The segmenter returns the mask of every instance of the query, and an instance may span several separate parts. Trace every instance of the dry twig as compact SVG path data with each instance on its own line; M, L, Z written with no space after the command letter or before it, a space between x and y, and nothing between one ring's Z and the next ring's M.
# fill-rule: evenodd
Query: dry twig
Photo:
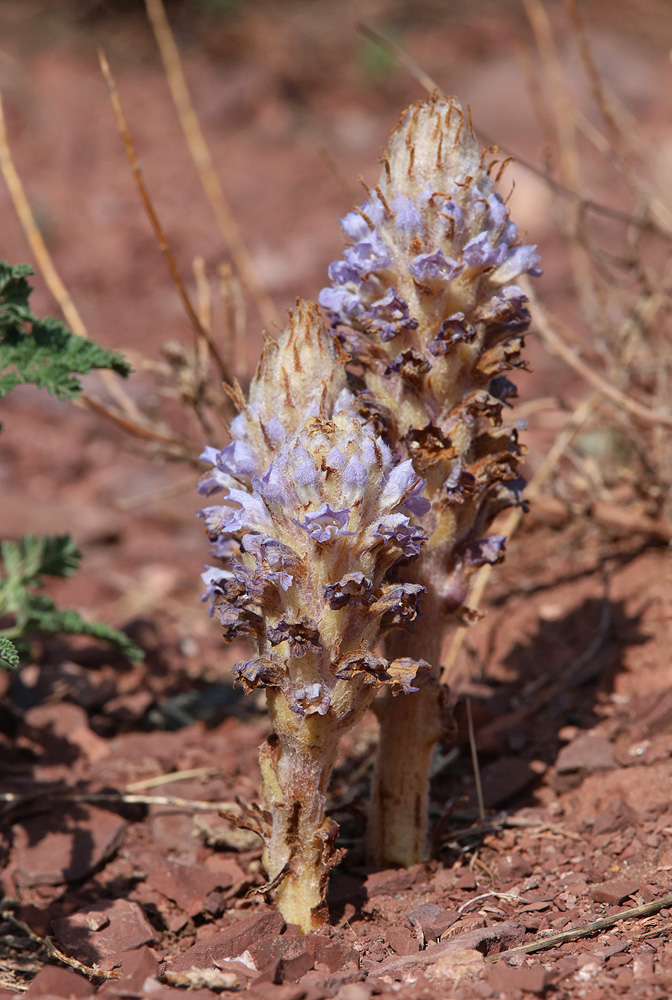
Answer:
M89 333L66 287L59 276L39 229L11 155L0 97L0 167L21 225L38 267L51 293L57 302L68 325L76 335L88 338ZM84 392L74 400L75 404L95 412L133 436L162 445L177 457L188 458L194 454L194 449L187 441L146 426L142 415L133 401L124 391L114 373L104 370L97 373L123 412L115 411L101 401Z
M91 978L101 978L107 980L116 980L121 978L122 973L115 970L104 970L96 965L88 966L61 951L48 937L42 937L36 933L24 922L20 920L9 910L1 910L0 919L5 920L25 933L30 939L44 948L51 957Z
M658 913L662 909L672 906L672 893L652 902L625 910L611 916L598 919L588 924L539 939L525 945L517 946L497 954L486 957L485 962L494 962L516 953L531 953L553 947L571 941L590 936L601 931L608 930L622 920L638 919Z
M191 100L180 57L162 0L145 0L147 11L162 58L166 75L179 119L202 185L211 206L221 234L234 261L241 277L256 302L262 320L267 328L281 327L280 319L270 296L262 284L229 204L225 196Z
M110 98L131 170L144 208L153 230L160 251L164 256L173 282L181 300L188 318L194 330L198 343L201 339L206 342L223 380L229 383L230 375L217 347L213 342L208 331L204 327L192 304L181 277L161 223L157 215L145 184L142 172L130 134L114 79L104 52L99 50L99 59L102 72L110 93Z

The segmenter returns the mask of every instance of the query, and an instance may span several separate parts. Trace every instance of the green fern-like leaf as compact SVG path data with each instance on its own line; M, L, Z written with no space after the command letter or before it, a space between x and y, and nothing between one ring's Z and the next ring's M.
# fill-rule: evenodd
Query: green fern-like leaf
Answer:
M70 535L42 537L28 534L18 542L0 541L0 616L12 616L14 624L0 635L7 642L14 643L22 655L28 651L26 639L41 634L79 634L106 641L114 645L133 662L142 661L143 653L125 634L104 623L89 622L73 610L57 608L51 597L41 591L43 576L70 577L79 566L81 555Z
M39 388L43 388L60 399L72 399L82 392L81 381L75 376L86 374L95 369L109 369L124 377L130 375L131 367L122 356L70 331L64 324L52 318L39 319L30 311L29 300L32 290L27 278L33 271L28 265L11 265L0 261L0 398L20 384L32 384Z
M19 666L19 653L12 641L4 635L0 635L0 669L15 668Z

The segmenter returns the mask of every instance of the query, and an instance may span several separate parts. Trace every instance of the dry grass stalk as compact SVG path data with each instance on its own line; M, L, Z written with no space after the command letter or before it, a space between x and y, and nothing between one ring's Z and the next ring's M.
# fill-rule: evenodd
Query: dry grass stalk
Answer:
M197 116L194 110L179 54L162 0L145 0L147 11L162 58L166 75L179 119L202 185L212 209L221 234L242 279L256 303L262 321L267 328L281 328L282 324L271 298L260 279L253 261L246 247L234 215L225 196Z

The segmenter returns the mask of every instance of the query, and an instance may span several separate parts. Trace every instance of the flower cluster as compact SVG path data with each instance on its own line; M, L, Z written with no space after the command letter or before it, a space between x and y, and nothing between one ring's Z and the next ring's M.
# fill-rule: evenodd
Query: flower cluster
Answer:
M277 744L267 747L262 763L270 821L266 834L266 865L270 879L281 877L275 895L287 918L309 928L319 921L325 879L335 854L324 816L325 776L310 785L316 747L323 751L320 767L330 769L334 744L343 729L358 719L382 684L394 693L411 692L416 671L427 665L410 656L390 660L375 654L380 635L414 621L423 585L392 580L391 567L416 557L427 536L418 522L431 507L423 494L425 483L408 460L398 463L386 443L353 411L354 395L347 389L340 347L327 335L315 306L299 303L284 334L267 348L240 414L232 425L233 442L222 450L208 448L202 456L213 464L199 486L206 496L224 490L223 500L200 511L220 567L208 566L203 576L206 598L223 627L226 640L250 635L256 647L256 656L236 665L234 672L243 689L266 688ZM293 821L303 831L299 846L292 850L289 829ZM278 387L283 390L282 407L278 407Z
M364 368L367 391L385 417L380 431L399 457L412 459L416 471L426 477L434 514L428 525L435 539L426 552L440 544L445 574L441 584L448 606L455 605L455 595L466 590L467 579L477 564L491 560L493 549L480 535L497 511L520 500L518 425L503 426L502 410L516 390L504 373L521 366L522 337L530 322L524 293L513 281L522 274L538 275L539 254L523 242L491 175L494 166L477 144L469 122L456 100L434 95L431 100L414 104L405 112L391 137L378 184L368 192L367 200L340 220L351 246L328 268L332 286L323 289L318 300L330 315L337 339Z
M476 617L466 606L470 577L478 565L498 563L505 555L505 537L486 533L494 516L507 505L521 504L519 425L502 417L516 391L506 372L525 367L520 355L530 318L518 276L539 273L536 249L524 243L497 188L489 151L481 152L459 103L437 95L406 110L390 139L379 182L341 223L350 246L329 268L330 284L318 299L331 318L332 334L324 329L317 306L299 301L281 338L267 342L246 399L238 386L232 391L239 413L231 425L232 442L223 449L206 448L202 457L212 468L201 479L200 493L216 500L200 512L219 565L206 567L204 599L223 627L226 640L250 636L256 654L233 668L244 691L264 687L274 732L260 751L264 808L257 814L269 891L287 920L309 930L323 920L326 879L339 854L334 845L337 826L325 816L326 787L340 736L375 699L381 738L372 791L369 849L374 864L408 864L424 859L427 836L427 788L433 748L444 724L445 693L438 683L440 649L448 624ZM421 604L427 627L415 628Z
M436 94L428 101L411 105L392 133L377 186L368 190L365 202L340 220L350 247L329 267L330 286L323 289L318 300L331 318L335 338L363 370L367 405L375 399L380 431L400 461L411 460L416 473L426 478L431 510L422 523L430 536L417 561L401 570L400 578L426 586L423 610L433 629L391 636L385 651L398 657L412 649L431 662L436 683L443 637L451 621L470 622L477 616L465 605L471 575L478 566L504 558L505 538L486 535L490 522L505 507L521 503L519 423L504 422L503 411L516 390L506 373L525 366L520 354L530 319L525 295L515 281L522 274L539 274L536 248L525 244L496 186L503 170L496 171L495 150L480 151L469 120L455 100ZM411 864L424 858L426 837L426 790L431 748L423 755L416 749L427 742L427 732L441 733L440 693L429 686L420 695L425 707L403 718L404 706L380 705L381 748L376 768L369 847L373 862ZM411 817L425 816L420 825Z

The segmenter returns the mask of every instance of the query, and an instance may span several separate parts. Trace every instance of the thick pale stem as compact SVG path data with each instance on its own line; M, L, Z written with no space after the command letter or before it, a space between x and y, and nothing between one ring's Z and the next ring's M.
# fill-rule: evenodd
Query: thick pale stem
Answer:
M371 803L367 833L367 853L369 862L378 867L397 865L408 867L427 859L429 848L428 812L430 774L434 748L445 732L448 718L447 689L438 683L440 651L443 637L443 625L437 608L426 607L425 615L413 632L399 632L390 637L386 645L386 653L390 658L420 654L432 664L432 674L417 677L418 693L393 697L387 693L372 706L381 724L371 792Z
M415 694L393 698L387 693L374 707L380 723L380 736L372 786L371 805L367 835L367 851L370 863L378 867L397 865L409 867L428 858L428 816L430 771L434 748L444 731L444 710L445 692L433 677Z
M269 698L269 708L276 732L262 747L260 753L264 804L271 816L271 828L265 844L263 862L268 876L272 898L287 922L299 925L305 933L316 929L327 920L325 896L330 869L338 862L341 854L334 846L338 825L325 817L326 790L337 747L336 725L334 718L313 714L301 719L291 713L281 695Z

